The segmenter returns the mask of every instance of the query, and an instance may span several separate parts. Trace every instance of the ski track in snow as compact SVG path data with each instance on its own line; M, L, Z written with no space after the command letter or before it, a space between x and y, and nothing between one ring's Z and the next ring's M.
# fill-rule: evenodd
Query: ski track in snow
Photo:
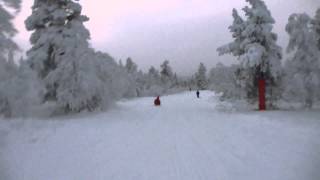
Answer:
M153 98L141 98L133 100L119 102L116 107L105 113L68 118L68 120L59 119L43 120L0 120L0 180L320 180L320 112L294 112L284 111L262 112L222 112L217 110L218 98L211 92L202 92L200 99L195 98L195 93L187 92L180 94L161 97L162 107L153 107Z

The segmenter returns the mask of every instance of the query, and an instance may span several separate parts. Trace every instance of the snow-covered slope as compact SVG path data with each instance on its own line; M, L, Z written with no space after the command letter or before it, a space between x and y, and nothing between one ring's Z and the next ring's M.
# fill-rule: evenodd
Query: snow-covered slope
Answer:
M162 97L162 107L153 107L153 98L143 98L118 103L117 107L105 113L76 117L66 120L62 119L48 120L0 120L0 180L7 180L320 180L320 112L221 112L215 108L219 102L212 92L202 92L201 99L195 99L195 93L186 92L181 94Z

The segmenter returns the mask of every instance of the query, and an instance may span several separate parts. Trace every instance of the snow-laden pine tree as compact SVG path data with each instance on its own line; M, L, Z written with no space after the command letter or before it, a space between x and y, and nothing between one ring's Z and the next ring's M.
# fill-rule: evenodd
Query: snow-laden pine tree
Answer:
M113 100L118 99L124 97L125 92L130 88L129 84L130 86L131 79L130 79L128 74L125 69L119 66L116 62L109 54L101 52L96 52L91 58L98 62L94 64L96 65L96 71L99 77L99 78L103 83L104 87L105 101L109 102L113 102Z
M12 51L9 51L8 57L6 59L3 55L3 59L0 60L0 83L8 80L16 75L17 75L18 71L18 67L15 63L12 56Z
M17 31L12 23L12 21L14 18L14 14L10 13L9 9L12 9L17 12L20 10L21 1L19 0L0 0L0 82L4 81L10 78L16 74L16 67L14 62L13 61L13 55L14 51L18 50L18 48L17 44L13 41L13 37L17 32Z
M159 83L156 81L159 81L160 77L159 71L155 68L156 67L151 66L148 72L148 76L150 77L152 85L153 84Z
M234 98L241 99L241 97L243 97L241 93L242 93L241 89L235 81L236 81L236 77L235 75L239 67L238 65L226 66L222 63L218 63L217 65L210 70L209 77L209 88L217 93L222 93L221 99L227 99Z
M129 79L128 83L128 87L125 94L124 95L125 98L128 98L137 97L140 92L139 93L139 88L137 83L138 75L138 67L136 63L129 57L128 57L124 66L125 72L126 70L127 78Z
M197 73L195 75L196 80L197 88L201 90L204 90L208 88L207 72L207 70L204 64L203 63L199 63L201 64L199 65Z
M54 97L57 101L58 105L65 113L72 112L79 112L85 110L93 111L99 108L104 106L109 101L105 99L108 96L105 96L107 89L105 89L104 82L101 77L99 77L96 64L98 62L94 59L94 52L90 52L89 50L83 49L81 51L77 50L69 56L63 57L67 59L62 60L54 71L50 72L46 78L47 84L55 90Z
M8 117L34 116L38 113L37 108L39 108L42 100L41 98L44 94L45 90L38 78L35 72L30 69L29 65L26 64L25 61L20 61L20 67L16 66L16 73L9 79L1 83L0 84L0 113Z
M286 26L286 30L290 37L289 43L287 49L288 52L294 52L293 56L286 64L287 77L286 90L286 95L291 99L297 99L304 102L306 108L311 108L313 104L316 99L317 94L320 88L320 52L317 46L318 41L317 36L315 31L311 25L312 19L306 14L293 14L289 17L289 21Z
M35 107L35 105L40 103L39 98L37 98L42 96L38 93L42 90L38 80L33 72L21 61L19 67L14 61L14 53L18 50L18 46L12 39L17 32L15 28L12 23L15 13L20 10L21 0L0 0L0 114L7 117L18 116L23 116L30 115L31 109ZM12 10L16 12L11 13Z
M242 46L242 44L245 38L242 33L245 29L245 21L239 15L238 11L235 9L234 8L232 13L233 19L233 23L232 25L228 27L231 33L232 33L232 37L234 38L234 41L227 44L223 46L218 48L219 55L230 54L231 54L234 56L238 57L242 56L245 52L244 46Z
M89 31L85 28L84 23L90 19L82 14L82 8L78 1L74 0L35 0L32 9L32 13L25 22L27 29L33 32L30 40L32 47L27 53L29 63L32 69L36 71L38 75L46 85L47 93L43 101L56 101L59 108L65 112L78 112L83 110L87 110L91 111L103 107L110 102L110 98L107 93L106 86L102 78L97 69L102 68L101 61L95 57L95 52L89 48L88 41L90 37Z
M144 95L147 96L157 96L162 94L162 92L160 76L159 72L155 67L151 66L149 69L147 74L145 74L145 91Z
M129 57L129 59L128 57L126 61L125 68L126 68L128 73L130 74L134 74L138 72L138 68L136 63L134 63L132 59Z
M320 8L318 8L318 11L317 9L316 14L312 21L312 28L316 34L317 44L319 52L320 50ZM317 94L318 99L320 102L320 91L318 91ZM320 77L319 78L320 80Z
M161 70L160 71L160 76L161 80L164 85L168 85L170 86L172 82L173 76L174 76L171 66L170 67L169 62L170 61L166 60L160 65Z
M316 12L316 14L314 18L313 18L311 22L312 24L312 28L316 34L317 44L319 51L320 49L320 7Z
M148 72L148 76L147 74L148 80L148 84L151 86L156 85L160 85L161 81L160 83L160 74L159 72L155 67L151 66Z
M141 97L145 96L147 83L147 75L142 72L142 70L139 70L136 74L136 80L135 78L136 86L137 86L136 89L137 97Z
M7 86L8 82L12 81L18 73L18 67L13 61L10 56L11 53L10 52L7 58L6 58L2 55L1 59L0 60L0 115L3 114L8 117L11 116L12 116L11 109L12 109L9 103L9 98L7 92L12 90Z
M0 0L0 28L1 26L0 33L0 61L3 61L7 60L7 55L10 51L17 50L18 48L17 44L12 40L13 36L17 33L17 31L12 23L13 17L14 19L14 14L9 12L11 11L8 9L12 9L17 12L20 10L21 0Z
M281 65L282 51L281 47L276 44L277 39L277 35L272 32L275 21L263 0L245 0L251 5L242 9L245 13L246 19L244 20L239 16L236 10L233 11L234 20L233 25L229 27L234 39L234 41L217 49L221 56L222 55L228 53L238 56L240 63L240 67L238 75L242 86L247 93L247 98L254 102L257 100L258 84L258 79L263 77L267 82L267 100L269 100L269 106L271 106L273 101L279 98L280 94L281 72Z
M13 90L8 88L7 83L10 81L16 76L18 72L18 68L14 62L13 57L14 51L18 50L17 44L13 41L13 37L17 32L12 22L14 18L16 12L20 11L21 0L0 0L0 114L5 114L9 116L11 110L11 106L9 105L8 98L9 98L7 92Z

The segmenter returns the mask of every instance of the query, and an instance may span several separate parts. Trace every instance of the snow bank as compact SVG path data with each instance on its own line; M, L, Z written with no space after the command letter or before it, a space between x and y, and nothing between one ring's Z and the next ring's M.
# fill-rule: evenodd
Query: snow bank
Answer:
M132 179L143 180L210 180L214 179L225 180L316 180L320 179L320 145L319 141L320 133L320 112L291 112L287 111L259 112L245 111L223 112L216 109L219 97L210 92L201 92L201 98L197 99L193 91L180 94L161 97L162 107L153 107L153 98L142 98L119 102L117 106L108 112L94 115L71 117L67 119L35 120L0 120L0 169L1 179L10 180L74 180L128 180Z

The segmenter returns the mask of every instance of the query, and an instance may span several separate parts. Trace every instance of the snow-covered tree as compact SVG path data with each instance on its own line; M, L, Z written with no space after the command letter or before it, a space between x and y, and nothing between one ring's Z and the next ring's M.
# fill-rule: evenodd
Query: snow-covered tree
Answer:
M17 33L17 31L12 23L15 14L11 13L10 13L9 9L12 9L17 12L20 10L21 0L0 0L0 82L8 79L15 75L17 70L17 66L15 65L13 57L14 51L18 50L18 47L16 43L12 40L13 36Z
M233 11L234 20L233 25L229 27L235 41L217 49L220 55L230 53L238 57L240 63L240 67L237 79L241 80L242 87L246 90L248 98L256 102L258 93L257 83L259 78L264 78L267 82L267 94L270 105L274 99L279 98L279 86L281 74L281 67L282 49L276 43L277 39L277 35L272 32L275 21L272 17L270 12L265 4L263 0L246 0L251 6L246 6L243 10L245 13L246 19L244 20L239 16L236 10Z
M232 37L234 38L234 41L223 46L218 48L219 55L230 54L231 54L234 56L239 57L246 53L245 52L244 46L242 46L243 40L244 42L245 37L242 33L244 32L245 28L245 21L239 15L237 10L235 9L234 8L232 13L233 19L233 24L230 26L229 27L230 32L232 33Z
M1 26L0 33L0 61L4 61L7 60L7 55L10 51L17 50L18 48L17 44L12 40L13 36L17 33L17 31L12 23L13 17L14 19L14 14L9 12L8 8L13 10L17 12L20 10L21 0L0 0L0 28Z
M151 66L148 72L148 75L153 78L156 79L160 79L160 75L159 72L155 67Z
M312 18L311 24L312 22L312 27L316 34L317 44L319 51L320 49L320 7L316 12L316 14L314 18L313 20Z
M317 9L316 14L312 21L312 28L313 30L316 34L317 44L319 52L320 50L320 8L318 8L318 11ZM320 91L318 91L317 94L318 100L320 100ZM319 78L320 80L320 77Z
M132 59L129 57L129 59L128 57L126 61L125 68L126 68L128 73L131 74L137 73L138 72L138 68L136 63L134 63Z
M12 53L12 51L10 51L7 58L0 60L0 84L3 81L5 81L17 75L18 71L18 67L14 61Z
M160 68L161 67L160 75L162 83L165 84L170 84L173 82L171 82L174 75L171 67L169 64L169 62L170 61L166 60L161 64Z
M126 72L126 70L118 65L115 61L109 54L100 52L96 52L94 56L94 59L99 62L95 64L96 66L96 70L99 77L103 83L105 91L105 95L104 97L107 101L108 102L113 102L113 100L122 98L126 95L125 94L130 87L131 79L128 77L132 77Z
M155 67L151 66L148 72L148 84L151 85L155 85L155 84L159 85L160 83L160 76L159 72Z
M140 79L139 82L143 82L144 83L143 92L142 91L143 96L156 96L162 94L162 89L160 85L161 85L160 76L159 72L155 67L151 66L147 74L140 75ZM143 79L145 80L142 80Z
M15 16L16 12L19 12L21 3L21 0L0 0L0 114L4 114L11 117L11 113L8 112L11 111L11 107L8 101L8 91L14 91L14 89L11 89L7 86L10 81L17 76L18 70L18 66L14 62L13 56L14 52L18 50L17 44L12 40L13 36L17 33L17 31L12 23L12 21Z
M241 88L239 87L238 83L236 83L237 80L235 75L239 69L239 65L226 66L221 63L219 63L209 71L209 88L217 93L222 93L221 99L231 99L233 98L240 99L243 97Z
M10 77L4 81L0 81L0 114L7 116L5 117L29 116L33 115L33 111L39 106L41 102L41 98L45 92L44 88L38 79L36 75L29 67L25 62L21 61L19 67L15 65L11 64L10 67L14 69L14 73L12 73Z
M148 75L146 74L141 70L137 73L136 80L137 87L136 89L137 95L138 97L142 97L146 95L148 90Z
M33 111L40 106L42 102L42 98L45 92L45 88L43 87L34 71L32 71L26 63L22 62L19 67L17 75L13 78L6 84L6 88L8 89L7 93L7 97L8 103L10 107L11 116L34 116Z
M55 1L47 0L36 0L32 8L32 13L25 22L27 30L33 31L30 41L33 46L27 53L29 62L34 70L38 73L41 78L45 78L51 71L55 70L62 59L63 56L75 48L87 48L88 44L87 41L90 37L89 33L83 25L84 22L89 20L86 16L81 15L82 8L79 3L72 0L59 0Z
M293 14L289 17L289 21L286 27L286 30L290 37L289 43L287 49L288 52L294 52L293 57L286 64L287 75L286 94L290 98L297 98L303 101L306 107L311 108L315 99L320 88L320 52L317 46L318 41L317 36L315 29L311 28L311 24L312 20L307 14Z
M28 61L32 69L36 71L38 75L46 85L47 92L44 101L48 101L52 100L57 102L58 107L65 112L78 112L83 110L87 110L91 111L96 109L103 108L105 104L108 104L112 98L108 97L106 87L102 78L99 69L106 66L101 65L101 61L95 57L95 52L89 48L89 43L90 35L89 31L85 28L84 23L90 19L82 14L82 8L78 1L74 0L36 0L32 8L32 15L28 17L25 23L28 30L33 32L30 40L32 47L27 53L28 57Z
M46 79L50 87L56 88L55 97L57 101L59 106L66 112L79 112L83 110L87 110L92 111L99 107L103 104L104 100L103 99L105 90L103 84L103 82L97 75L95 63L98 63L92 59L94 54L88 52L84 49L82 52L76 51L77 54L73 54L66 60L60 62L58 68L53 71L48 75ZM71 56L75 55L75 57Z
M123 97L128 98L137 97L140 92L139 91L138 82L137 84L138 74L138 67L136 63L129 57L128 57L124 66L123 67L124 71L125 70L127 82L127 88L123 96ZM123 63L119 63L121 68L121 64Z
M12 39L17 32L13 25L11 21L13 20L15 14L11 13L9 9L13 10L17 12L20 10L21 0L0 0L0 69L0 114L7 117L18 116L26 116L30 114L35 105L40 104L40 100L41 94L40 94L43 90L36 76L29 68L26 64L21 61L19 67L14 61L14 53L18 50L18 46Z
M202 63L200 63L197 73L195 75L197 87L198 89L203 90L207 89L208 87L207 73L207 70L204 64Z

